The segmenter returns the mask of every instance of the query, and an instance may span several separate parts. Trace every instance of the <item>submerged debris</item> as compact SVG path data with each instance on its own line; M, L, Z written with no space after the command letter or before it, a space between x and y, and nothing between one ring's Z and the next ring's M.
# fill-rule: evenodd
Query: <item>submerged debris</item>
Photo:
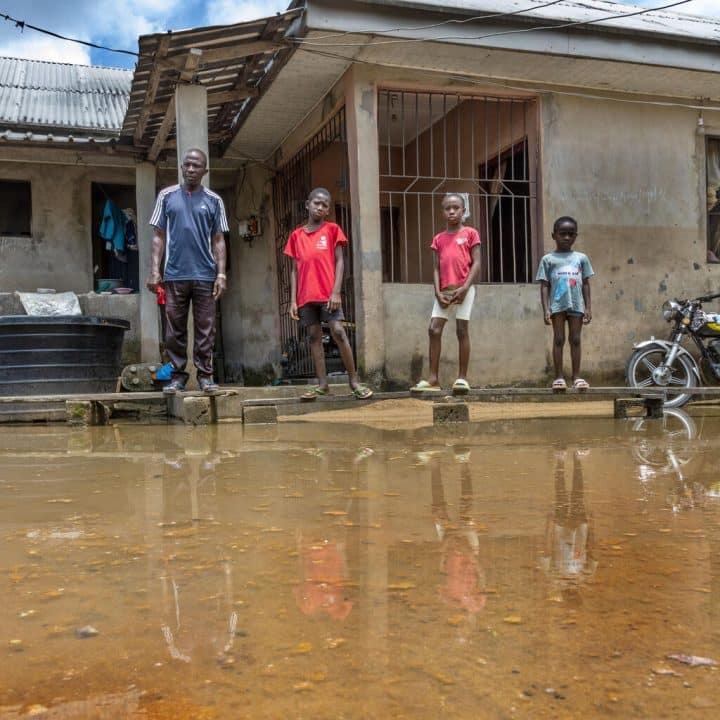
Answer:
M718 663L713 659L704 657L682 654L671 654L666 657L668 658L692 667L703 666L717 666Z
M87 625L82 627L75 630L75 636L80 639L84 639L88 638L95 637L99 635L99 631L91 625Z

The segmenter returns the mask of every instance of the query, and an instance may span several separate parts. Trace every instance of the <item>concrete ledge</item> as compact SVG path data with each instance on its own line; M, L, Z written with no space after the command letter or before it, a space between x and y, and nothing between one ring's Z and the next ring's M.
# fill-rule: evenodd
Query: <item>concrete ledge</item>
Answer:
M433 424L465 423L469 422L469 408L467 404L460 402L444 402L433 405Z
M183 419L186 424L195 425L206 425L214 423L213 400L209 397L196 397L192 396L182 398L182 405Z
M96 426L107 425L111 414L110 408L98 401L67 401L65 406L66 410L66 420L70 425L79 426Z
M628 411L634 409L640 409L645 417L650 418L658 419L663 417L663 397L646 397L642 398L614 398L614 418L619 419L625 419L629 417Z
M244 424L249 425L277 424L278 420L278 410L276 405L264 405L262 406L250 406L243 408L242 418Z

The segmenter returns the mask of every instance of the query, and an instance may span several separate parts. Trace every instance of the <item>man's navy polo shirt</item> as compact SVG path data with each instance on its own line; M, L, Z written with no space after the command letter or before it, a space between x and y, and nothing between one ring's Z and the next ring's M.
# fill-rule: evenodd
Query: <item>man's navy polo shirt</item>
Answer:
M229 228L223 202L219 195L202 186L190 194L180 184L163 189L159 194L150 220L150 224L165 231L166 241L163 279L167 281L184 280L198 280L215 281L217 273L217 267L212 252L212 237L218 232L228 232Z

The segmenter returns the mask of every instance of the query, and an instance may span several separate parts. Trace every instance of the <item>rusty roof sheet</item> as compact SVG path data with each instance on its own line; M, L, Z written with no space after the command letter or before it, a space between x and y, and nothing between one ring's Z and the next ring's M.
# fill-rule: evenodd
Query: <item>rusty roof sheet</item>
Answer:
M13 58L0 58L0 128L15 130L24 129L34 131L38 129L89 132L117 136L122 125L128 102L133 71L111 68L77 65Z
M210 145L222 152L236 131L238 117L252 105L293 49L283 41L292 24L302 16L302 7L271 17L232 25L207 27L182 31L141 36L139 40L140 58L134 74L128 108L121 131L123 141L148 148L151 158L163 149L174 147L174 118L167 116L176 86L180 81L203 84L208 89L208 131ZM201 56L192 54L195 49L202 50Z

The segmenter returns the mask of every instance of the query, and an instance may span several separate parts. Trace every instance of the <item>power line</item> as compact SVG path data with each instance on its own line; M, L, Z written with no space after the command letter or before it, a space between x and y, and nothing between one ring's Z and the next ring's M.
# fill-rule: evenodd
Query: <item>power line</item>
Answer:
M335 43L315 42L315 37L309 40L298 38L292 41L300 45L327 47L359 47L364 48L383 45L425 42L433 42L451 40L483 40L506 35L548 30L559 30L567 28L588 25L614 19L622 19L637 16L686 4L695 0L678 0L664 5L640 10L628 13L621 13L588 20L571 22L552 25L530 27L497 32L476 36L447 36L393 39L363 42L365 41Z
M13 23L22 31L27 28L52 37L66 41L72 42L86 46L111 52L129 55L136 57L150 57L144 56L137 52L121 49L112 48L86 41L61 35L52 31L42 28L12 17L6 14L0 14L3 19Z
M520 10L510 12L489 14L457 19L450 19L432 24L413 27L404 27L388 28L380 30L376 29L345 31L341 33L333 33L312 37L313 42L327 38L336 38L349 35L366 34L383 35L395 32L428 30L452 24L462 25L472 22L481 22L489 20L513 16L559 4L568 0L554 0L543 4L534 6Z

